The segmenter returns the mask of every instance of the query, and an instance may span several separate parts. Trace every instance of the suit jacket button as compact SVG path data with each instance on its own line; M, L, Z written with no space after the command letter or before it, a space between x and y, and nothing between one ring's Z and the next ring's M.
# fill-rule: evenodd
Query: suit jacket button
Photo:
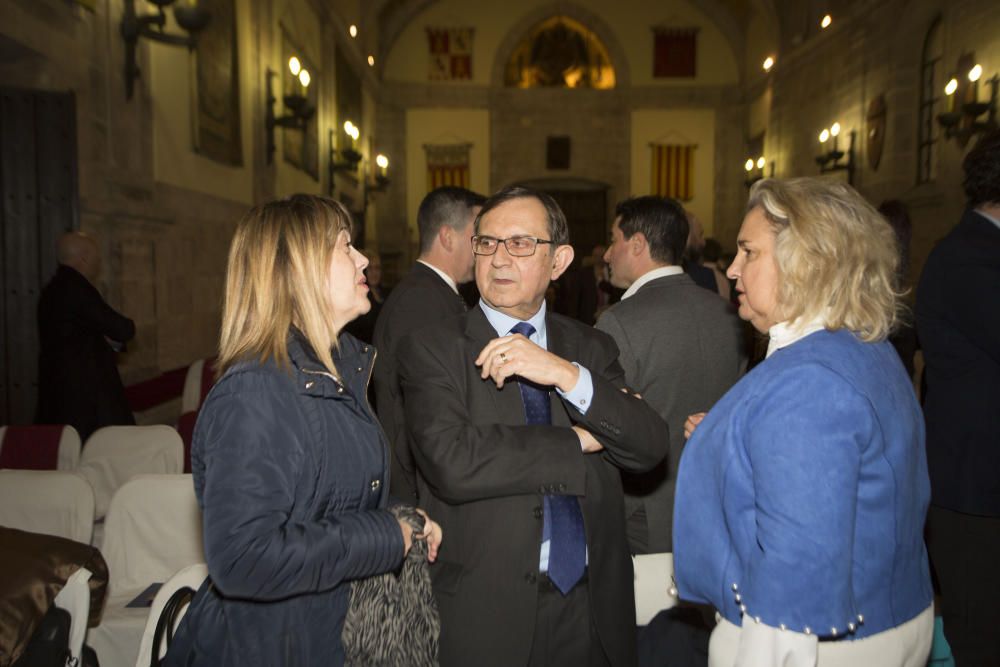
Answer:
M539 506L537 506L533 508L533 516L537 519L543 518L542 517L543 513L542 512L542 508Z
M379 479L376 479L371 482L371 491L374 492L378 491L380 487L381 483Z

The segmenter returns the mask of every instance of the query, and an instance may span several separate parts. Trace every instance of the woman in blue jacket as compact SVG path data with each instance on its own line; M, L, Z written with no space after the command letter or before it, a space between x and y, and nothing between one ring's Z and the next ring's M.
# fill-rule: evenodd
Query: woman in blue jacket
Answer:
M166 663L189 665L342 665L345 657L340 638L353 581L397 569L414 539L428 539L429 557L434 559L441 539L440 527L429 520L421 536L386 510L389 463L385 439L365 396L376 352L348 335L337 338L343 326L370 307L363 273L367 260L350 244L350 216L338 202L314 196L297 195L253 209L239 224L230 249L218 366L220 377L202 407L193 438L192 465L196 495L203 512L204 546L210 577L198 592L170 647Z
M763 180L754 186L738 239L738 254L727 274L736 281L740 316L770 338L767 359L741 380L704 416L691 416L685 430L694 431L684 451L678 473L674 525L676 584L682 598L715 605L720 620L710 640L710 665L925 666L933 632L932 592L922 531L929 498L922 415L909 380L887 336L897 318L896 253L893 232L884 219L849 186L815 179Z

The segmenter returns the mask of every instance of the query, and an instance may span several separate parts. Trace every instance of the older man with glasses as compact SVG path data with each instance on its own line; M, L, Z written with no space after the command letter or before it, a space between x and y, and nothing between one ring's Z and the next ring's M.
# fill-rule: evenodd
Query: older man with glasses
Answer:
M610 336L565 317L546 312L544 297L549 283L565 271L574 256L564 215L551 197L515 186L490 197L477 218L472 242L480 304L470 312L405 338L401 372L406 410L422 501L450 537L430 571L441 617L440 665L630 665L636 662L632 570L625 538L621 470L648 471L667 454L668 427L645 402L626 391L616 345Z

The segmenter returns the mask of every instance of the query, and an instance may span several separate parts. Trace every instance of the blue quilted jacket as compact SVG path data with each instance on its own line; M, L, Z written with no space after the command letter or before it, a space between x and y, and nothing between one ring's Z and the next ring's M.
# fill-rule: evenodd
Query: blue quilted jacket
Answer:
M289 336L290 370L272 364L244 363L231 368L212 389L200 413L193 439L192 464L196 495L203 512L205 549L209 574L178 629L166 660L168 665L341 665L345 661L340 636L349 601L351 580L390 571L402 562L403 542L398 523L387 510L388 460L385 439L365 397L375 350L346 335L334 360L344 385L323 371L308 345L296 332Z

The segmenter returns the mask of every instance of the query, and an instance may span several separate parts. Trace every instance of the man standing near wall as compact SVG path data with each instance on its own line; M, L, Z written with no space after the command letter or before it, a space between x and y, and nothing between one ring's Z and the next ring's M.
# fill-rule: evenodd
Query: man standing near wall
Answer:
M135 336L134 322L107 305L95 285L102 269L100 251L94 239L83 232L69 232L59 238L57 248L58 269L55 275L42 291L38 308L40 344L39 371L39 394L35 423L73 425L84 442L97 428L110 425L130 425L136 423L127 402L116 364L115 352Z
M466 306L458 291L458 284L472 280L473 256L471 241L474 220L485 200L483 196L459 187L446 186L435 189L424 198L418 210L417 219L420 241L420 254L415 265L386 299L375 325L373 342L379 355L374 372L377 412L390 444L392 457L391 478L391 493L399 499L416 504L417 492L413 462L408 441L398 373L398 343L403 336L466 311Z
M627 385L640 394L669 425L671 437L668 459L648 473L624 475L629 546L634 554L672 552L672 519L676 469L685 443L683 424L689 414L707 411L738 379L742 366L740 322L727 303L696 284L679 266L690 231L684 210L676 201L647 195L618 203L612 231L612 243L604 256L610 268L612 285L626 289L621 302L608 309L597 322L597 328L610 334L618 345Z
M1000 495L1000 243L1000 131L993 131L979 141L963 161L968 208L959 223L935 248L926 262L916 295L917 332L925 357L927 386L924 402L928 463L932 492L928 520L928 548L940 584L944 629L958 665L1000 665Z

